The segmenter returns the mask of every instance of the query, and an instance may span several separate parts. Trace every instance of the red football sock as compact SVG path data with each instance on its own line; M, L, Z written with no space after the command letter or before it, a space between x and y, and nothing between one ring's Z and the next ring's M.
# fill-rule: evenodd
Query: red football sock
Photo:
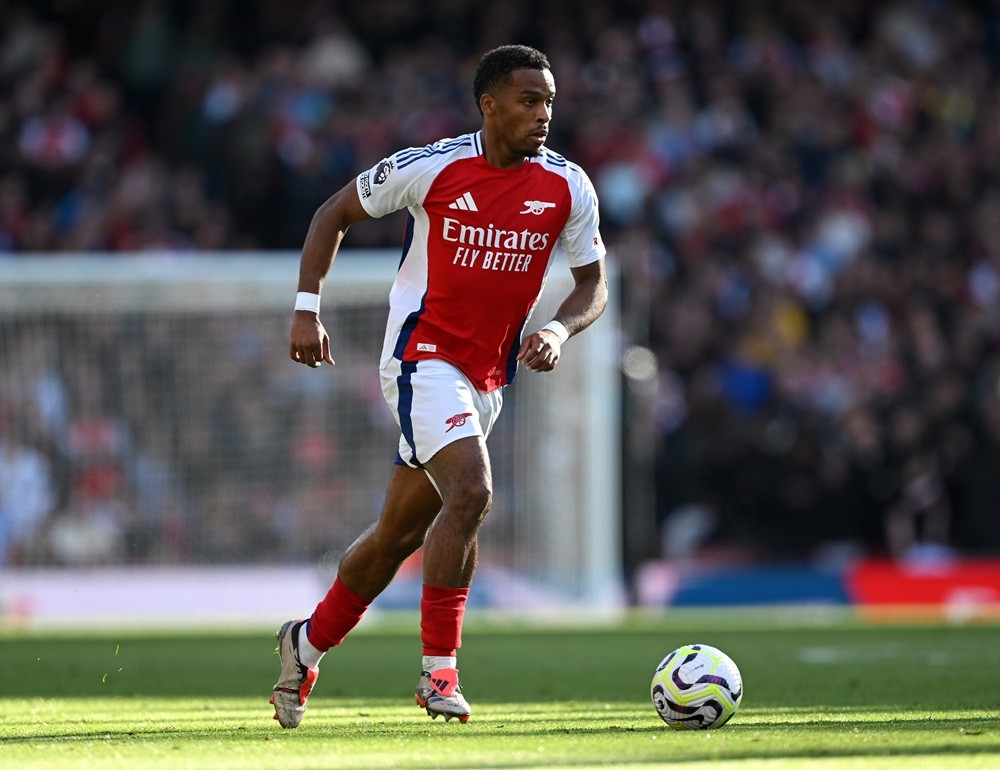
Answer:
M461 645L461 631L469 588L459 588L436 586L424 584L422 593L421 610L421 635L424 655L443 656L454 656Z
M310 643L318 650L323 651L341 643L346 636L357 624L372 601L365 599L352 591L343 584L338 576L325 597L317 606L309 622L307 635Z

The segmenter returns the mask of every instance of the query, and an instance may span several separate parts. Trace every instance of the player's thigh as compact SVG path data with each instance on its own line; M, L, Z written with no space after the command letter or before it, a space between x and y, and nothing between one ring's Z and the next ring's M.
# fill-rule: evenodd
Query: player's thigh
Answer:
M489 506L492 496L492 479L490 462L485 440L482 436L468 436L452 442L443 447L425 463L425 468L439 490L444 501L462 500L467 503L471 509L485 511Z
M437 490L423 469L412 468L404 464L395 464L391 475L378 525L381 534L392 539L422 541L426 531L441 508L441 499Z

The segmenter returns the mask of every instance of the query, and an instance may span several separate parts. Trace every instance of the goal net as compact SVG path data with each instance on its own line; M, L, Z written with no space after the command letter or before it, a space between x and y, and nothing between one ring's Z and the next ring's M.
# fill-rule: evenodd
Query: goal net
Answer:
M381 396L377 366L397 254L346 250L337 259L324 294L323 321L330 334L336 366L312 370L289 361L288 334L298 268L296 254L23 256L0 263L0 568L8 571L100 565L187 568L221 565L311 565L324 580L332 580L340 554L378 514L400 434ZM546 376L522 370L506 396L504 411L489 441L494 474L494 505L480 536L480 571L472 595L482 606L615 606L621 595L618 384L614 309L566 347L558 370ZM557 253L534 322L543 324L572 285L564 260ZM379 601L386 606L415 606L419 583L419 553Z

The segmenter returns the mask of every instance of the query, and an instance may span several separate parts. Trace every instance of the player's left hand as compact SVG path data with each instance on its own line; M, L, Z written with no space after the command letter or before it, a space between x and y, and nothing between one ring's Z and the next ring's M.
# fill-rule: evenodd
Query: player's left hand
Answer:
M551 371L558 363L561 350L561 343L558 336L552 331L545 329L534 333L523 339L517 355L517 360L522 362L526 367L534 371L543 372Z

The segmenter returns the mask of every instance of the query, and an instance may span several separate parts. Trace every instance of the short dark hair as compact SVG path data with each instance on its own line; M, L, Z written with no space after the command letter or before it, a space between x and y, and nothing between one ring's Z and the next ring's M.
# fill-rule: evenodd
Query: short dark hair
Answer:
M550 64L545 54L531 47L524 45L505 45L493 49L484 54L476 69L473 84L474 97L478 108L482 95L497 87L511 83L513 71L521 69L550 69Z

